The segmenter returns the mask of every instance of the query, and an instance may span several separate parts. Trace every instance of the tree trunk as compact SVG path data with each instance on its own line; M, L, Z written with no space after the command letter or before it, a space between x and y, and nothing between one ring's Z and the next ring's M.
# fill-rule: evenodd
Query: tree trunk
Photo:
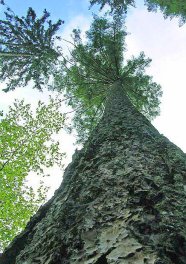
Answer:
M145 117L134 108L124 92L119 82L114 84L107 102L103 117L84 148L76 153L71 164L67 167L61 187L56 191L54 196L47 204L40 208L37 214L31 219L26 228L8 247L0 259L0 264L58 264L63 263L100 264L143 264L166 264L170 263L181 264L186 263L186 208L184 188L184 179L186 179L186 159L184 153L156 130Z

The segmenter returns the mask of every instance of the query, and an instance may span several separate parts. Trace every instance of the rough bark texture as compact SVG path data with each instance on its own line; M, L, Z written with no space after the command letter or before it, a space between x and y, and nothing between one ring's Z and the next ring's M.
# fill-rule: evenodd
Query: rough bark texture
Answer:
M106 106L105 113L102 119L84 148L76 153L71 164L67 167L62 185L56 192L54 196L45 206L41 207L37 214L31 219L26 228L9 246L0 259L1 264L62 264L68 263L73 264L77 263L86 264L131 264L167 264L171 263L180 264L186 263L186 197L184 191L184 179L186 179L186 159L184 153L156 130L145 117L135 110L119 85L116 84Z

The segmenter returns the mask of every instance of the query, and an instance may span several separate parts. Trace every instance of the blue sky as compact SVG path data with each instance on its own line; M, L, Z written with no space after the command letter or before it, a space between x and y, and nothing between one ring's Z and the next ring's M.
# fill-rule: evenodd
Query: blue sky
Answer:
M78 14L82 13L86 16L91 15L92 11L88 10L89 4L87 0L51 0L53 1L47 0L6 0L6 4L11 7L11 8L15 13L19 15L24 15L29 6L30 7L31 7L40 15L44 9L45 9L51 13L51 15L52 19L56 20L60 18L60 19L65 20L65 23L68 23L72 18Z
M151 65L147 72L154 76L154 80L162 85L163 93L161 107L161 114L153 123L159 131L186 152L186 142L185 138L186 132L186 126L185 122L186 108L185 100L186 96L185 78L186 58L186 25L180 28L178 25L178 19L164 20L162 13L149 13L143 5L141 0L137 0L138 8L130 10L126 23L127 29L130 33L127 37L127 44L128 46L127 59L132 55L138 55L140 51L144 51L146 55L153 59ZM65 24L60 28L64 38L68 39L71 33L73 28L79 27L85 32L89 27L93 10L88 10L89 4L89 0L5 0L7 4L13 9L16 14L25 16L27 8L31 6L40 15L45 7L51 14L52 21L59 19L65 20ZM36 105L38 100L47 101L50 92L41 93L28 87L24 88L20 88L7 94L0 92L0 104L1 108L7 109L7 106L11 104L15 98L25 98L26 102ZM68 163L74 150L73 142L75 138L62 135L61 140L62 147L67 153L68 158L66 163ZM61 173L51 169L51 174L60 175L53 187L55 189L61 181Z
M16 14L20 15L24 15L29 6L30 7L31 7L40 15L44 9L45 9L51 13L51 17L55 20L59 19L65 20L65 23L68 23L74 17L80 14L82 14L85 16L91 16L92 12L97 12L99 8L95 5L90 10L89 7L90 5L88 0L51 0L53 1L45 0L6 0L6 4L12 8L12 10L14 10ZM143 1L141 0L137 0L137 6L139 7L143 7Z

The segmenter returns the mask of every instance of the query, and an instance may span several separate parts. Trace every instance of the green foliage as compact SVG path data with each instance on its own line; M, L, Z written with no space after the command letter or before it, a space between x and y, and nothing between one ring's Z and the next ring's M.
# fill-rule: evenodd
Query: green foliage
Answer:
M146 59L142 53L138 58L134 58L127 63L124 58L126 32L123 26L124 22L121 15L121 10L126 10L126 6L130 4L134 4L133 1L108 1L114 14L113 19L104 17L95 16L91 28L86 34L86 43L82 43L81 32L77 29L73 31L73 43L69 43L73 46L70 56L63 58L61 69L58 73L53 69L51 70L55 76L55 89L64 90L68 99L68 104L75 110L74 119L74 127L79 131L80 141L84 141L88 136L91 130L95 127L103 112L105 106L105 102L111 85L119 79L124 86L126 92L135 106L150 119L154 118L159 112L159 96L161 95L160 88L157 84L152 81L152 77L145 75L145 70L143 65L149 65L149 59ZM51 66L50 61L47 57L50 53L49 48L44 54L43 58L38 56L36 51L36 57L39 60L34 60L34 67L31 63L31 69L27 70L28 64L23 69L23 73L18 71L20 64L18 67L12 61L10 68L5 67L8 56L3 59L3 76L9 78L10 84L7 90L12 89L18 84L27 84L28 80L33 79L40 89L44 81L43 75L47 81L49 70ZM34 44L33 49L33 55L36 47L41 48L46 39L45 33L47 32L43 25L49 15L46 11L40 20L37 20L34 10L30 9L25 19L26 25L25 32L27 32L31 21L32 26L29 30L29 36L32 35L35 42L35 33L42 31L39 37L39 42ZM8 26L12 31L12 20L20 21L20 18L7 13L9 19ZM20 58L20 45L17 46L18 59L15 59L22 64L24 60L24 56ZM54 44L52 37L58 28L59 24L56 24L55 28L52 32L49 43ZM114 8L117 4L120 11L114 13ZM25 54L25 60L31 59L30 54ZM12 48L13 38L8 42ZM101 8L108 2L105 0ZM44 73L42 68L38 70L43 64L44 68ZM52 59L53 63L58 57ZM91 4L97 3L92 1ZM12 35L7 33L7 36ZM47 66L49 62L49 69Z
M73 43L71 43L74 49L72 51L70 58L64 58L62 65L62 69L56 77L55 80L55 87L60 90L65 89L67 97L71 99L67 102L75 109L74 120L74 126L79 132L80 141L84 141L88 137L89 133L97 123L104 109L103 101L105 100L108 87L110 85L119 78L119 73L122 62L122 55L124 48L124 46L120 44L124 41L125 32L120 30L122 26L122 21L115 17L115 20L109 22L107 19L94 16L94 20L90 29L87 33L87 42L84 46L81 39L81 35L79 30L74 30L73 35Z
M55 67L56 61L60 53L58 47L55 48L54 43L56 38L55 35L63 21L59 19L54 25L49 18L50 15L45 9L41 18L37 18L35 11L31 8L28 9L26 17L19 17L10 9L8 7L5 13L6 19L4 20L0 20L0 70L0 77L2 81L7 81L7 87L5 91L13 90L17 86L26 86L30 80L34 81L35 88L42 89L42 85L46 84L53 69Z
M45 201L47 189L43 183L41 182L36 194L33 188L29 187L26 181L26 176L32 171L43 177L44 175L43 167L52 167L55 163L62 167L62 158L64 154L62 154L59 148L59 142L52 139L52 135L58 133L62 127L64 122L64 116L59 112L60 104L60 100L51 98L49 104L47 105L39 101L35 115L31 110L31 106L23 101L15 101L13 107L10 107L8 114L0 121L0 203L0 249L4 248L20 230L24 228L28 220L38 208L39 205Z
M186 1L184 0L168 0L170 1L164 0L145 0L145 4L147 5L149 11L154 11L156 12L160 7L160 9L163 13L165 17L165 18L169 17L171 18L175 17L179 17L180 19L180 25L184 25L182 24L186 23Z
M124 13L127 13L128 7L129 6L133 6L134 8L135 4L135 1L133 0L90 0L90 3L92 7L95 4L99 4L101 5L100 10L102 10L106 4L107 5L110 7L111 13L116 13L120 15Z
M152 120L158 115L160 111L159 104L160 103L159 99L162 95L161 86L154 82L153 83L152 76L145 74L146 67L150 66L151 60L152 59L146 58L145 59L145 55L142 51L138 57L132 57L123 68L123 73L121 77L126 88L127 93L130 99L136 108L150 120Z
M62 70L56 77L56 81L55 86L60 90L64 88L69 98L69 104L75 109L74 120L75 127L79 133L80 141L86 140L88 136L102 115L105 105L106 99L113 84L119 80L127 94L136 108L148 117L146 118L153 119L159 112L159 98L161 95L161 87L152 81L152 77L145 74L145 67L150 65L150 59L145 57L142 52L138 58L133 58L126 62L124 57L125 47L125 38L126 34L121 16L115 14L113 20L95 16L92 24L90 30L86 33L87 39L86 43L82 43L80 30L74 30L73 47L70 58L64 58L62 66Z
M180 25L183 25L186 21L186 1L184 0L144 0L145 4L146 5L147 5L149 11L154 11L156 12L160 7L160 9L163 13L166 19L168 17L172 18L175 17L179 17L180 19ZM131 6L135 7L135 0L90 0L90 2L91 6L95 4L99 4L100 6L100 11L107 4L110 8L110 12L113 14L117 14L122 15L127 13L129 7Z

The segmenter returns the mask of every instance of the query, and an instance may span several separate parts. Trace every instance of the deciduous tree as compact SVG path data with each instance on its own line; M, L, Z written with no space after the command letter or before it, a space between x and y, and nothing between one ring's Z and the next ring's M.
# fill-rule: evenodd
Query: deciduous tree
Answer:
M0 120L0 207L0 249L4 248L13 238L18 232L24 228L29 219L38 208L39 205L45 201L47 190L46 186L41 182L36 193L27 183L26 178L31 171L37 173L40 178L45 175L43 169L46 167L52 167L55 163L62 167L62 159L63 155L59 147L59 143L52 139L52 135L59 132L63 126L64 121L64 117L60 112L60 100L50 98L50 104L46 105L39 101L35 115L31 110L31 105L23 103L25 101L16 101L7 114Z

